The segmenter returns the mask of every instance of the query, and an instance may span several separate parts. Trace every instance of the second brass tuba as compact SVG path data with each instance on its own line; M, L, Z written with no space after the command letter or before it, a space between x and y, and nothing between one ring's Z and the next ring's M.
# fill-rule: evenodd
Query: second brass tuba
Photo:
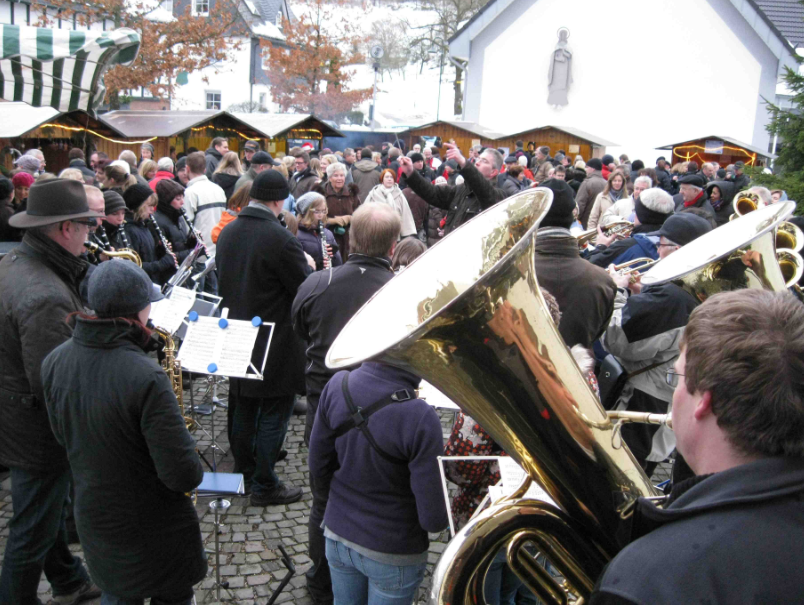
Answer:
M638 497L656 495L654 488L615 430L560 335L541 296L534 269L536 231L552 202L552 191L536 187L500 202L435 245L383 288L351 319L329 350L326 361L330 368L343 368L367 360L382 361L419 375L442 391L483 426L500 445L559 506L513 498L490 507L461 530L449 544L435 571L430 599L438 604L482 602L482 586L488 564L501 548L506 548L509 564L539 597L552 603L566 603L566 592L536 564L525 545L532 544L560 570L573 593L587 598L604 566L622 546L618 538L629 509Z

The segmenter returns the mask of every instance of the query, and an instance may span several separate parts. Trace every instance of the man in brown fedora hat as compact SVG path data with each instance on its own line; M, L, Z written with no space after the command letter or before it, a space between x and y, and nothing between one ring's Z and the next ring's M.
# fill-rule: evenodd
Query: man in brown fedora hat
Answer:
M44 399L40 371L43 359L56 347L70 338L72 332L65 319L72 313L84 311L78 287L87 270L87 263L79 259L90 229L103 214L90 210L83 183L64 179L53 179L31 186L26 211L14 215L9 222L10 226L26 230L22 243L0 261L0 443L0 462L11 469L13 514L0 577L0 603L37 604L37 590L43 569L52 587L55 604L71 604L101 595L80 560L70 553L66 539L64 515L70 480L67 456L52 434Z

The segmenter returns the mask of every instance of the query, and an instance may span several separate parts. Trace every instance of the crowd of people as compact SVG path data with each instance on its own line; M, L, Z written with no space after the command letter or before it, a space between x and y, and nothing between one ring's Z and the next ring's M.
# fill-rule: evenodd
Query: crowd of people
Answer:
M519 141L511 154L477 146L463 152L453 141L440 146L389 144L334 152L305 145L278 159L248 140L240 157L225 138L214 138L209 149L158 159L150 143L113 160L102 153L70 149L70 166L57 175L47 173L42 151L31 150L18 158L12 179L0 178L0 241L20 242L0 263L0 462L11 470L13 511L0 579L0 603L34 604L42 570L53 587L54 603L71 604L102 594L104 605L187 604L207 569L198 521L187 493L201 483L202 469L170 383L152 353L163 344L147 321L152 304L191 254L198 271L212 258L216 264L195 286L220 296L230 318L274 324L262 381L230 378L228 432L235 467L253 507L294 503L303 497L301 486L283 482L275 472L297 395L306 394L305 442L309 445L310 514L308 590L315 603L411 603L424 576L430 537L448 526L437 460L445 452L472 455L505 454L473 418L459 412L445 451L438 414L416 395L420 377L379 362L335 373L324 361L339 331L370 298L431 246L496 203L535 186L551 190L553 201L535 236L535 272L558 331L606 409L672 414L675 427L630 423L621 436L649 477L663 460L674 460L671 498L666 512L645 501L640 520L654 516L671 543L736 509L750 523L767 509L780 521L763 520L760 552L773 541L793 547L802 530L784 532L780 520L800 521L793 504L804 494L803 308L791 295L744 291L716 296L703 304L674 282L644 288L638 275L617 270L624 261L664 259L729 220L738 193L749 191L760 206L786 200L785 193L752 186L741 162L726 166L657 160L653 169L626 157L582 158ZM661 542L652 533L624 550L601 578L593 604L670 602L668 590L717 601L733 594L714 570L688 583L682 555L671 565L674 585L648 588L624 572L653 559L657 578L663 574ZM460 527L473 516L487 487L500 478L495 464L454 464L447 475L460 489L451 510ZM494 605L537 602L498 555L486 579L485 599ZM749 594L793 595L796 564L787 562L753 580ZM706 567L720 564L710 545L725 549L737 521L731 518L705 540ZM89 571L69 550L65 519L70 500ZM618 365L628 378L612 387L599 369ZM122 251L134 252L140 264L112 258ZM259 331L255 355L267 347L268 332ZM738 487L754 496L740 501Z

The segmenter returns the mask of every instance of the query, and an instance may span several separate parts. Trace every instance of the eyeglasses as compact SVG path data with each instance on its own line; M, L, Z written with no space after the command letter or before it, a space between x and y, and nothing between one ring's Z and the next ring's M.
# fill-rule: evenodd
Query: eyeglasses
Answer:
M314 209L313 214L318 215L325 215L327 214L327 210L315 210Z
M92 219L88 220L73 220L72 222L88 226L89 227L96 227L97 223L95 219Z
M666 383L670 386L674 388L678 387L679 381L679 377L683 377L684 375L678 373L673 369L669 369L666 373Z

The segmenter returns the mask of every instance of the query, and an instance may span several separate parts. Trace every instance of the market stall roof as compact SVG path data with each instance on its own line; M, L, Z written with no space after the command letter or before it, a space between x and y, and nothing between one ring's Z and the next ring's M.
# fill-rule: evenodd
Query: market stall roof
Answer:
M726 137L718 135L709 135L685 140L672 144L656 147L656 149L667 150L672 150L677 147L691 144L702 141L720 141L727 144L744 149L764 158L771 159L775 159L777 156L767 151L762 149L730 137Z
M72 129L82 130L86 129L106 137L123 137L122 133L81 110L62 113L50 107L35 107L26 103L8 102L10 103L0 103L0 138L14 138L21 137L45 125L57 125ZM47 135L46 130L42 134Z
M573 127L554 125L547 125L543 126L538 126L522 130L507 136L510 137L515 137L529 132L552 129L557 130L587 141L596 146L605 147L614 146L618 146L618 144L588 133Z
M23 102L36 107L48 106L60 111L84 110L92 114L102 102L106 93L102 77L107 68L117 64L129 65L135 60L140 46L140 35L132 30L124 28L106 32L59 29L2 24L0 28L1 43L0 52L0 98L9 101Z
M275 138L283 136L292 130L310 129L319 131L322 137L345 137L341 132L313 114L268 113L256 112L258 113L237 113L231 114L254 128L266 133L268 138Z
M193 128L199 128L208 125L235 130L240 132L248 138L271 138L269 134L254 125L239 118L225 111L206 111L202 110L194 111L187 110L181 111L149 111L119 110L100 115L101 120L122 133L128 138L173 137ZM237 114L241 116L252 114Z
M425 128L434 127L440 124L446 124L458 128L476 135L482 138L494 140L502 139L507 136L503 133L497 132L473 122L444 120L440 120L409 128L403 132L405 133L416 130L420 130Z

